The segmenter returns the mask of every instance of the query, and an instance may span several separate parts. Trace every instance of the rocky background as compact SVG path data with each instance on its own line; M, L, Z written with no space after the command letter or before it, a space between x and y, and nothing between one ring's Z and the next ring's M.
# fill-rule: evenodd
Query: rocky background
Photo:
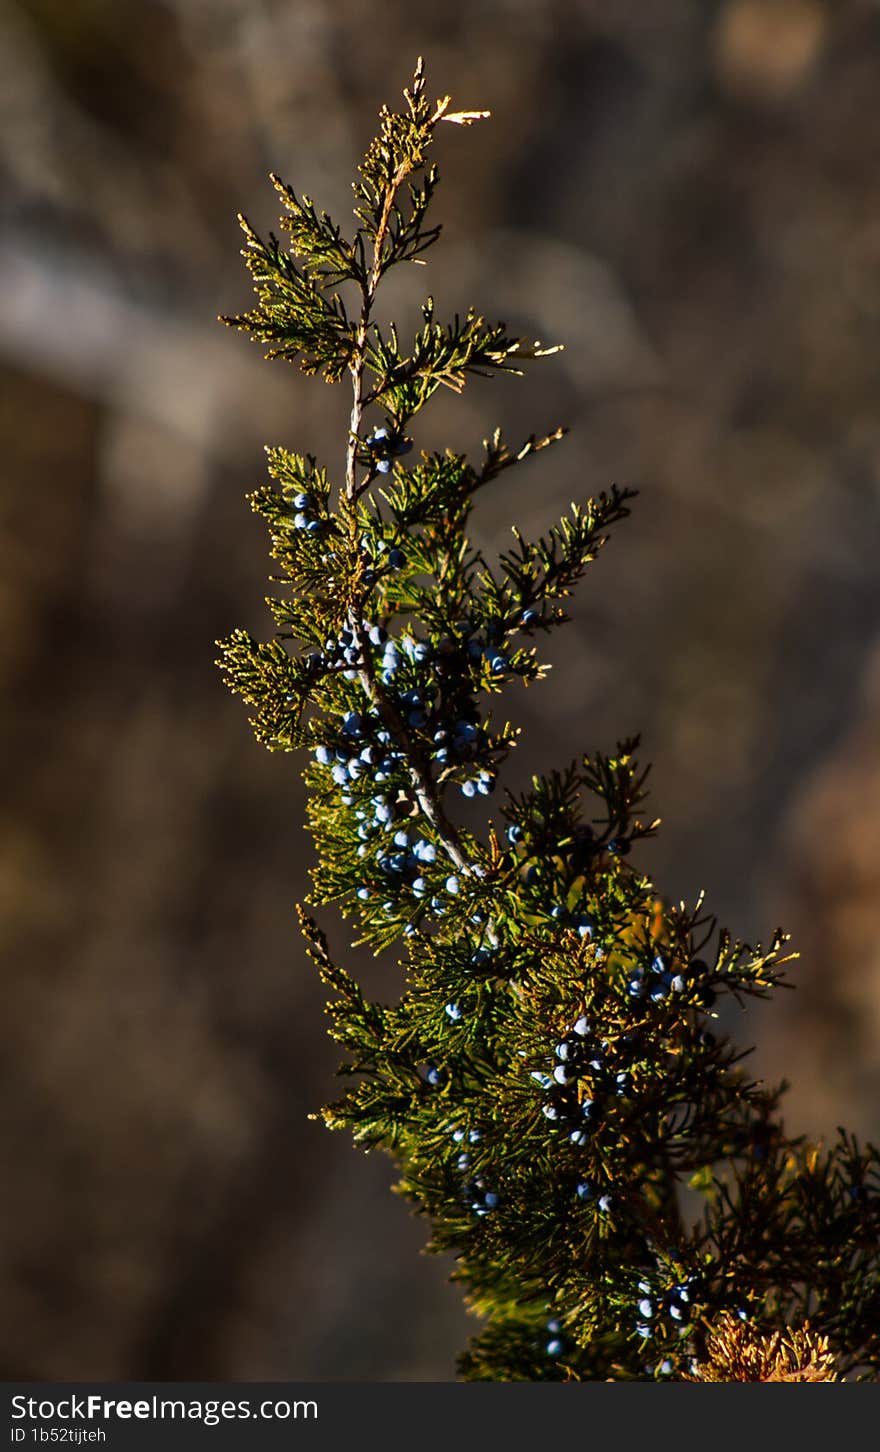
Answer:
M391 1168L306 1119L335 1089L322 1000L292 921L311 859L296 762L260 751L213 667L213 641L238 623L266 633L266 536L241 496L261 480L264 441L339 457L347 418L343 395L276 363L213 320L248 303L235 211L274 226L270 168L344 217L351 173L382 100L395 101L422 51L434 90L494 112L491 123L441 138L443 243L424 272L391 287L389 306L407 313L426 282L448 311L469 302L567 350L519 380L481 384L432 408L418 442L471 447L499 420L518 433L570 423L570 440L487 495L476 529L487 548L503 544L513 518L532 531L613 478L642 490L635 511L590 575L545 686L511 703L525 728L518 775L642 729L664 831L645 857L667 894L692 899L700 889L735 932L754 939L785 922L800 953L797 992L730 1024L765 1076L791 1078L789 1122L803 1132L880 1131L880 743L880 411L880 4L868 0L456 0L357 0L0 0L2 534L0 538L0 673L5 689L0 858L4 965L3 1374L8 1378L449 1379L468 1325L444 1263L418 1257L425 1231L387 1191ZM379 992L395 992L393 964L365 965Z

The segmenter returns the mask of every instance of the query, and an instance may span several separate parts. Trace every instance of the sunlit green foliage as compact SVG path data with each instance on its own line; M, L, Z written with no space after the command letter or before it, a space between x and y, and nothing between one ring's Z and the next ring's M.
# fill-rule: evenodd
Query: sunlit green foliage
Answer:
M375 292L390 266L422 260L441 232L426 220L439 176L427 159L440 123L480 119L427 100L421 64L399 114L386 111L359 173L353 237L276 179L292 251L243 224L258 306L231 321L279 356L353 389L341 472L277 446L268 452L271 483L253 496L288 588L269 603L278 631L265 645L238 630L222 646L222 671L251 708L257 737L275 750L309 749L310 820L317 847L313 902L336 903L374 950L401 944L404 983L389 981L387 1004L369 1001L305 913L301 924L330 995L331 1031L345 1050L348 1088L324 1119L398 1159L401 1189L431 1222L433 1248L455 1256L457 1278L485 1324L461 1360L468 1378L553 1379L684 1377L705 1351L707 1331L729 1312L764 1334L809 1321L817 1336L827 1335L837 1369L876 1373L880 1340L880 1162L846 1136L821 1152L788 1137L779 1115L780 1090L753 1081L715 1021L723 997L766 997L782 980L784 934L761 949L731 940L701 908L669 903L636 864L638 843L659 825L642 815L645 775L634 740L575 760L518 795L504 794L486 831L465 830L456 805L493 795L517 733L489 707L509 685L541 680L540 643L633 496L615 487L579 505L535 542L515 531L511 550L491 562L467 538L476 492L561 439L561 428L509 446L496 431L475 462L453 452L413 455L408 427L440 386L461 390L470 374L509 372L548 351L469 311L443 324L427 300L420 332L408 343L373 319ZM352 311L339 298L343 285L359 300Z

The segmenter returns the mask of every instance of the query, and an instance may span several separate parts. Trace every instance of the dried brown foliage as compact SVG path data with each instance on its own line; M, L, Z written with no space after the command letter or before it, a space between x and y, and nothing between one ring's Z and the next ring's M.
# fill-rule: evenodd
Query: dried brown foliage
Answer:
M692 1373L682 1379L693 1382L833 1382L839 1380L827 1338L810 1331L809 1323L798 1329L787 1328L783 1331L763 1332L757 1327L730 1314L724 1314L707 1338L705 1360L697 1364Z

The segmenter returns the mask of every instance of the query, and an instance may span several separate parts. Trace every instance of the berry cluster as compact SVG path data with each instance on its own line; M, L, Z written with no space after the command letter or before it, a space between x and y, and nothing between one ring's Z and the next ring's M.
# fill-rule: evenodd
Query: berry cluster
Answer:
M463 1187L463 1192L466 1202L477 1217L482 1218L497 1208L500 1203L500 1196L497 1192L487 1188L485 1181L481 1175L472 1180L466 1181Z
M375 647L376 674L386 700L424 757L435 767L438 785L454 779L465 797L490 794L495 788L497 744L490 739L483 725L469 683L452 669L453 641L445 636L435 645L407 630L397 637L390 637L384 625L363 621L360 641L348 627L326 641L323 651L309 657L314 671L337 671L348 681L356 681L365 668L364 645ZM342 740L320 746L315 758L323 765L333 765L333 779L343 789L365 775L365 767L375 768L373 782L389 781L395 763L403 760L406 752L392 741L389 731L378 722L365 696L358 700L359 709L350 709L342 719Z
M399 543L392 543L379 535L361 539L359 547L367 562L362 577L364 585L370 587L385 575L402 571L407 563L407 557Z
M439 859L438 848L424 826L418 831L403 824L412 814L414 804L404 766L408 756L373 710L346 710L332 739L320 743L314 750L315 763L326 769L341 794L341 804L353 808L358 844L356 853L362 864L356 896L364 904L377 897L382 898L385 912L392 915L398 908L404 889L419 903L426 899L435 913L442 915L450 900L459 896L462 886L460 873L446 870L441 878L434 868ZM419 731L422 717L421 693L404 690L389 697L400 712L406 711L405 723L412 731ZM343 631L338 641L328 642L328 651L342 652L342 660L356 677L359 649L351 631ZM473 723L462 720L453 724L451 737L461 743L461 756L467 756L478 733ZM379 626L363 626L371 643L382 645L385 632ZM476 780L481 787L494 781L486 767L479 767ZM479 908L471 915L474 922L485 922L485 914ZM478 863L469 869L476 878L485 875Z
M600 1095L608 1072L603 1047L594 1040L587 1017L583 1014L575 1023L570 1031L554 1048L551 1073L540 1070L531 1070L531 1076L543 1091L549 1091L542 1107L543 1114L551 1123L567 1132L570 1142L578 1146L585 1145L590 1137L590 1129L598 1117ZM619 1093L624 1091L626 1075L617 1075Z
M416 899L424 895L429 887L424 875L438 859L438 850L425 829L412 830L403 824L413 812L413 799L405 788L409 781L403 768L407 756L374 712L350 710L344 714L335 737L316 746L314 760L329 773L330 779L339 788L343 805L353 808L358 857L362 864L356 896L363 903L382 896L387 913L395 912L401 892L407 888ZM352 654L357 647L341 642L342 648ZM379 633L377 627L371 627L373 642Z
M557 1358L565 1354L569 1344L567 1338L564 1337L560 1320L551 1317L546 1323L546 1332L548 1337L544 1349L548 1357Z
M375 723L361 712L347 711L342 720L341 734L334 746L324 741L315 748L315 759L320 765L329 767L332 779L343 792L343 801L349 806L354 800L349 791L362 780L378 785L389 781L394 770L404 758L404 753L392 743L391 733L380 725L371 730ZM383 801L375 798L376 811L373 815L376 825L387 824L392 820L393 812L384 809Z
M316 505L311 495L305 492L298 492L292 500L294 511L293 524L295 529L305 531L311 535L320 535L326 532L328 525L327 519L316 513Z
M572 1145L578 1148L585 1146L592 1138L602 1120L603 1110L610 1100L624 1098L630 1093L632 1074L629 1060L635 1048L635 1035L624 1035L615 1047L613 1061L608 1041L596 1038L584 1013L576 1021L569 1032L557 1043L549 1059L550 1073L543 1069L530 1071L530 1075L543 1092L542 1113L554 1128L564 1132ZM574 1194L582 1201L594 1201L602 1212L610 1209L611 1197L607 1193L597 1194L594 1182L581 1178L575 1183Z
M422 896L428 887L422 875L424 867L435 862L437 851L433 843L424 837L417 836L415 840L405 828L396 828L390 843L392 851L386 851L387 842L381 842L376 852L375 861L380 871L391 881L406 882L416 897ZM393 809L385 797L373 798L374 814L371 824L362 810L355 814L362 819L358 828L358 835L362 840L357 853L363 858L370 853L369 843L375 832L386 826ZM367 886L358 889L358 897L365 902L372 894Z
M653 954L649 962L637 965L627 984L627 992L632 999L662 1003L672 995L687 995L704 1008L710 1008L715 1000L714 990L704 980L710 971L703 959L693 958L685 968L675 971L670 965L666 954L661 951Z
M465 1206L479 1218L483 1218L497 1208L501 1202L501 1197L498 1191L488 1187L485 1178L481 1174L474 1177L467 1177L462 1181L461 1194ZM457 1174L466 1175L471 1166L471 1157L469 1151L461 1146L478 1144L482 1138L481 1132L475 1128L467 1130L457 1126L450 1134L455 1147L454 1156L454 1168ZM447 1005L447 1010L455 1005Z
M565 903L556 903L549 909L549 916L560 925L574 930L580 938L589 941L594 940L595 926L593 918L588 912L570 907Z
M374 429L371 435L364 441L367 452L365 463L370 470L382 474L391 473L394 459L408 453L412 448L412 441L395 434L389 428L379 427Z
M696 1277L690 1278L659 1290L645 1280L639 1281L638 1290L641 1296L637 1306L638 1316L635 1330L642 1339L650 1339L661 1320L671 1321L683 1337L689 1332L692 1307L696 1293Z

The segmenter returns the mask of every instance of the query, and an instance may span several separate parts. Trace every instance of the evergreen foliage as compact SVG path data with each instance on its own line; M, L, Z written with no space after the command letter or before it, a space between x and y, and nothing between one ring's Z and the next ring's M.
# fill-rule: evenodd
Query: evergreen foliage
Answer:
M845 1134L829 1149L788 1137L779 1113L781 1091L750 1079L737 1048L716 1030L717 1003L766 996L784 981L785 935L753 948L720 931L701 906L669 903L636 864L638 843L659 825L644 816L645 775L634 740L579 759L498 802L494 823L479 835L457 820L459 798L491 797L517 732L492 710L507 685L541 680L540 642L566 619L564 601L629 508L632 492L615 487L578 506L536 541L515 532L511 551L489 562L467 537L476 492L561 439L561 428L512 445L495 432L475 462L453 452L412 454L411 424L441 385L459 391L472 373L513 372L551 350L517 338L472 310L443 324L429 299L412 340L374 321L376 289L391 266L420 261L441 233L426 221L438 178L428 155L442 121L466 125L482 116L428 101L421 61L400 113L384 111L355 183L354 238L276 178L291 250L241 220L258 302L251 312L226 320L304 370L353 387L344 463L338 484L313 456L269 449L270 483L251 498L266 521L286 588L269 602L277 630L265 644L238 630L220 648L226 681L249 704L257 737L277 752L304 748L317 861L312 902L336 905L374 951L401 944L406 989L374 1003L333 957L315 921L299 912L311 954L331 994L332 1033L345 1050L346 1092L323 1113L327 1124L397 1159L401 1190L432 1225L431 1249L452 1254L469 1303L485 1322L460 1362L465 1378L546 1380L688 1378L710 1353L715 1380L724 1377L712 1328L746 1322L753 1340L807 1326L834 1374L876 1374L880 1349L880 1158Z

